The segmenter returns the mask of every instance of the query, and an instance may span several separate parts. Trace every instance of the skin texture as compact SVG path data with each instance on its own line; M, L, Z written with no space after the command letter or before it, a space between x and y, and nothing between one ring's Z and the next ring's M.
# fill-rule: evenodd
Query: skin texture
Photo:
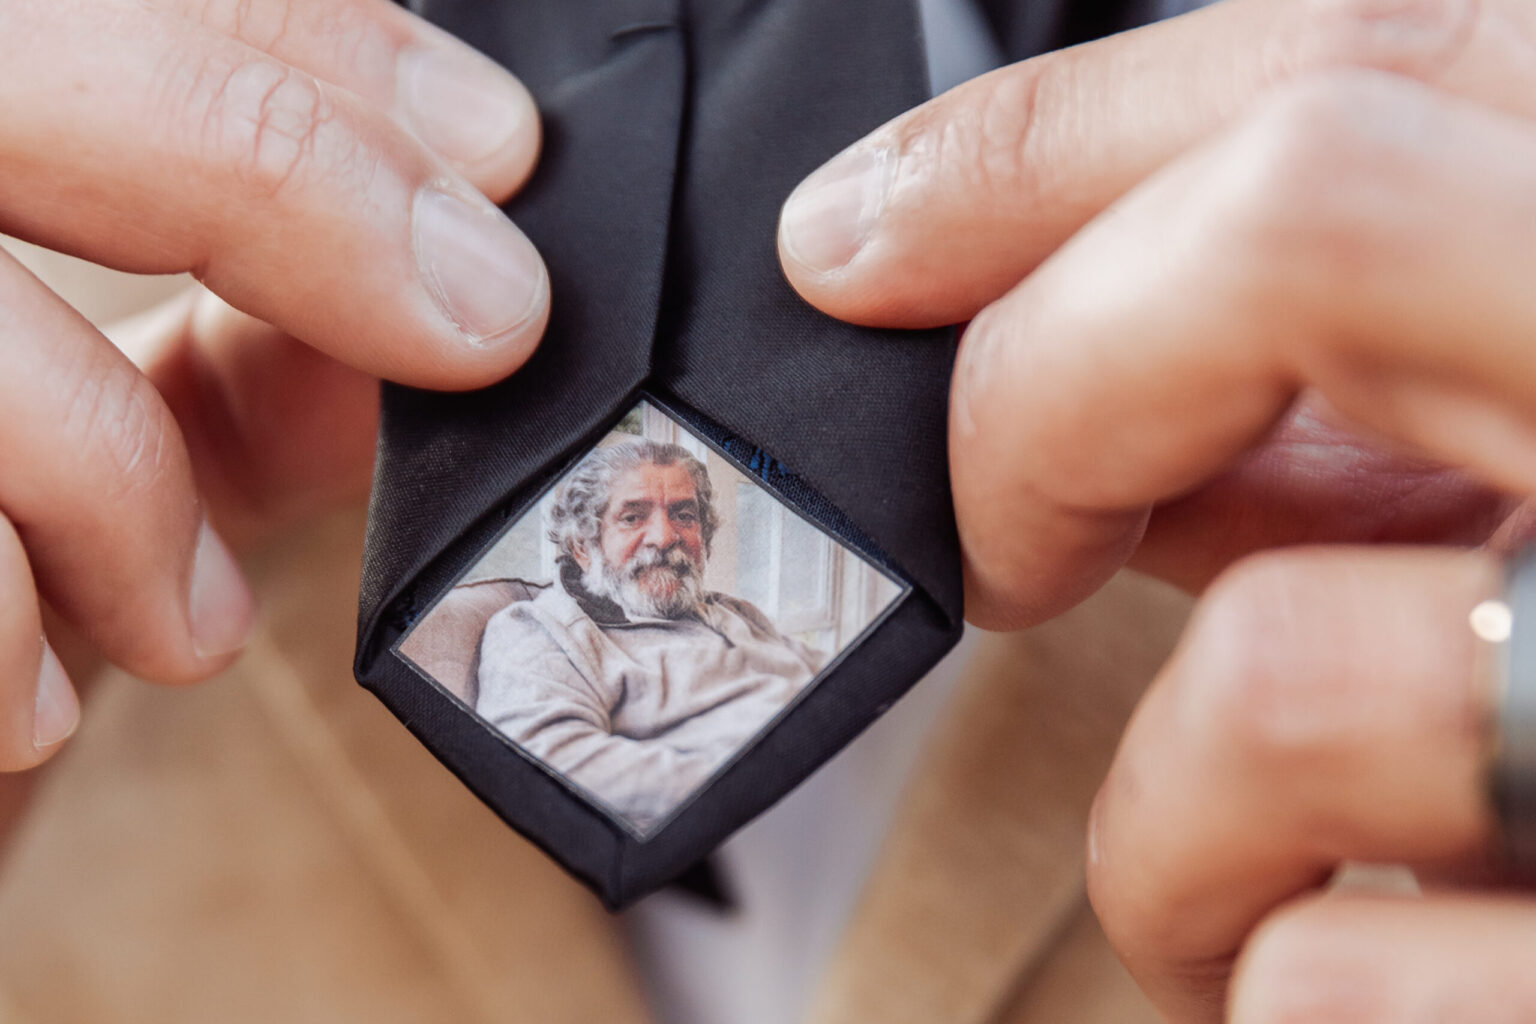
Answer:
M0 84L0 231L122 270L150 273L190 271L206 285L107 339L7 256L0 256L0 450L6 469L0 489L0 769L28 769L56 751L77 717L76 697L51 652L69 631L106 658L153 682L192 683L228 665L250 631L255 610L228 546L357 494L367 483L379 375L435 389L484 386L517 368L535 345L549 308L547 275L529 243L495 208L530 172L540 143L536 112L525 89L491 62L385 0L17 0L0 6L0 55L10 72Z
M821 197L811 221L788 208L780 246L789 279L817 306L853 321L909 327L970 320L955 377L952 464L972 617L991 626L1025 625L1072 605L1128 560L1198 588L1253 551L1305 542L1471 542L1488 535L1535 485L1532 270L1536 9L1520 0L1232 0L1190 17L1007 69L960 88L885 127L857 148L879 194ZM182 683L213 673L232 658L253 612L224 545L353 493L365 479L376 375L443 389L488 384L526 359L548 309L538 262L504 233L485 258L424 258L432 241L495 218L475 197L505 198L531 168L539 137L525 92L389 3L333 0L13 0L0 6L0 230L126 271L192 271L219 297L192 296L125 332L128 360L21 269L0 261L0 338L10 371L0 389L0 768L28 768L58 748L37 738L44 613L51 607L110 658L149 678ZM1411 904L1311 896L1341 858L1424 860L1448 879L1501 880L1482 867L1492 828L1470 773L1465 606L1489 580L1488 563L1449 564L1391 550L1276 553L1213 586L1184 650L1149 693L1099 804L1090 859L1094 900L1123 956L1172 1019L1435 1019L1519 1019L1530 1004L1528 900L1451 890ZM504 310L458 285L523 282L527 308ZM841 208L855 209L843 237L795 238L794 224L835 225ZM421 67L447 63L482 85L423 83ZM1192 811L1173 780L1228 787ZM1360 729L1328 729L1321 709L1354 715ZM423 212L448 210L445 231L423 230ZM1423 784L1394 800L1393 777Z
M1146 695L1098 801L1088 848L1090 892L1112 943L1172 1022L1519 1020L1531 1016L1536 987L1524 969L1536 907L1519 894L1475 892L1508 885L1483 787L1490 655L1473 641L1466 615L1499 586L1494 558L1403 545L1510 548L1532 534L1524 497L1536 489L1536 307L1528 284L1536 267L1536 7L1513 0L1231 0L1186 17L1003 69L964 85L879 129L805 182L785 206L778 243L786 274L803 296L830 314L861 323L911 327L966 321L950 402L951 465L971 619L992 629L1028 626L1075 604L1127 563L1204 593L1183 645ZM1347 860L1413 863L1433 890L1426 899L1317 895Z

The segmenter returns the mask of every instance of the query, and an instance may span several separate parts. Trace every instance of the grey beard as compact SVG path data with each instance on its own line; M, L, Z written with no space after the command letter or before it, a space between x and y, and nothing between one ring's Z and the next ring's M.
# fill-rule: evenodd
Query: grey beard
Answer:
M681 547L673 547L664 553L654 548L641 548L623 567L611 567L599 554L583 573L582 583L587 592L614 600L628 615L646 618L679 618L697 609L703 597L702 568ZM668 594L660 595L649 592L642 586L639 577L646 570L662 566L672 570L678 578L678 586Z

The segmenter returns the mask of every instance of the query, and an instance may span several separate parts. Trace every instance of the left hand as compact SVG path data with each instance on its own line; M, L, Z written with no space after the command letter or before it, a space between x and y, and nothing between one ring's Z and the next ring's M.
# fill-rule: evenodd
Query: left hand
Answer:
M30 770L60 750L80 718L73 685L88 665L65 648L97 652L139 677L170 684L204 679L232 662L254 623L252 599L221 538L245 543L274 525L354 497L367 486L380 376L424 388L481 388L518 368L536 346L549 310L548 276L530 242L496 209L532 171L541 135L532 97L510 73L390 0L10 0L0 5L0 166L0 229L18 238L127 272L191 272L209 288L172 303L122 335L134 363L5 252L0 252L0 343L7 347L0 407L0 772ZM0 777L0 838L31 782L23 776Z
M1004 69L963 86L879 130L787 204L779 243L786 272L803 295L831 314L864 323L913 327L967 320L951 401L951 465L971 619L990 628L1024 627L1072 606L1127 562L1197 590L1213 581L1184 642L1139 709L1095 811L1089 886L1109 938L1170 1021L1293 1021L1536 1018L1536 986L1526 968L1536 935L1536 907L1523 898L1446 892L1415 901L1312 896L1344 860L1412 862L1433 882L1506 882L1488 869L1495 828L1482 786L1486 705L1466 613L1498 587L1490 557L1398 548L1252 552L1310 542L1483 544L1536 488L1536 248L1536 59L1536 9L1521 1L1365 3L1230 0L1194 15Z

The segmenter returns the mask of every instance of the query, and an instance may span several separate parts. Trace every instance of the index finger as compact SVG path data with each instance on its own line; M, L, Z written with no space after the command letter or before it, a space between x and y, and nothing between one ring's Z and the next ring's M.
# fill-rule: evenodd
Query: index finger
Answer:
M785 273L802 296L830 315L862 324L916 328L963 322L1004 293L1082 226L1142 179L1218 129L1269 89L1308 70L1354 66L1406 75L1522 116L1536 116L1536 73L1528 57L1536 34L1536 6L1517 0L1229 0L1189 15L1003 68L964 84L874 131L809 177L785 203L778 246Z

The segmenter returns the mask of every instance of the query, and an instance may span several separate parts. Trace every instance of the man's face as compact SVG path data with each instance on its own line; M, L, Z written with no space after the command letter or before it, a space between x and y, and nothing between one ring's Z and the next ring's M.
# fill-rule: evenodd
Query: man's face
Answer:
M612 484L608 506L602 518L597 556L602 564L588 567L587 577L601 576L601 589L629 612L640 616L674 618L691 610L700 600L705 559L700 510L693 479L685 466L644 464L618 475Z

